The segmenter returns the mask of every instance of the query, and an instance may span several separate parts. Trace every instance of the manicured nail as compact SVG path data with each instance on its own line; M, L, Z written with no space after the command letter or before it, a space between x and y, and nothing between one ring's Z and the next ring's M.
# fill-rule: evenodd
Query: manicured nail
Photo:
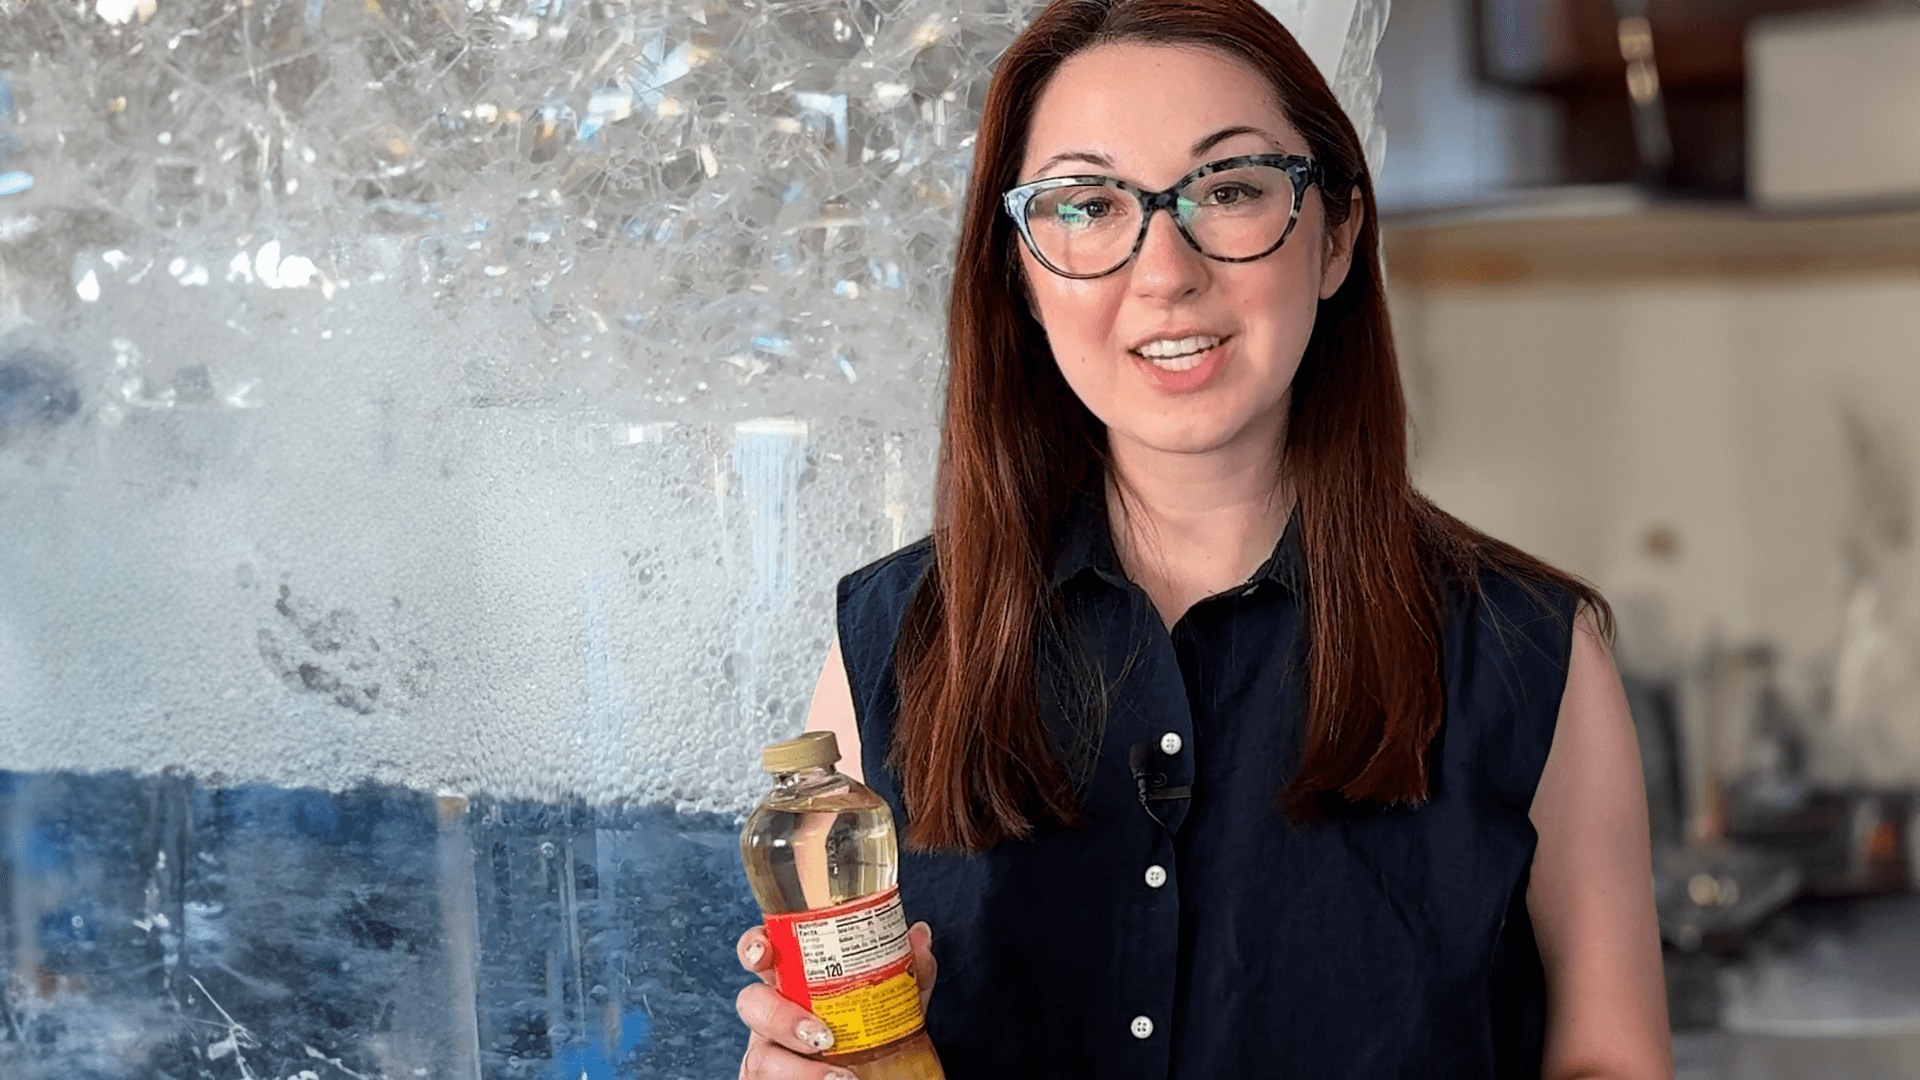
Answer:
M765 953L765 946L763 942L755 941L746 949L746 958L749 967L756 968Z
M824 1080L858 1080L850 1074L839 1071L832 1071L826 1074Z
M818 1051L825 1051L834 1045L834 1037L830 1030L818 1020L810 1018L798 1022L796 1033L799 1039Z

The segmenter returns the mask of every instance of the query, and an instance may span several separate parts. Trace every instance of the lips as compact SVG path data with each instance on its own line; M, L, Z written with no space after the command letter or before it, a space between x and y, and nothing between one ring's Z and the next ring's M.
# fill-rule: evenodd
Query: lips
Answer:
M1176 394L1192 393L1212 383L1223 368L1227 338L1208 335L1185 335L1178 338L1151 339L1132 352L1138 369L1152 385L1162 392ZM1191 348L1196 344L1202 346L1190 352L1177 352L1182 348Z
M1209 352L1228 340L1226 336L1201 332L1177 331L1178 332L1156 334L1133 345L1129 351L1161 370L1172 372L1183 372L1198 366Z

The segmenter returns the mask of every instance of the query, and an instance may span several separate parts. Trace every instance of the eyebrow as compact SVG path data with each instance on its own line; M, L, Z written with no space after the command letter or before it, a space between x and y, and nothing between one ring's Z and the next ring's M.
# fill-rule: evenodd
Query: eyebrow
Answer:
M1260 136L1277 145L1278 141L1262 129L1245 125L1236 125L1220 129L1197 140L1190 149L1190 156L1197 158L1205 154L1219 144L1237 136L1250 134ZM1092 150L1072 150L1056 154L1044 161L1032 171L1036 174L1043 173L1056 165L1071 161L1085 162L1110 172L1114 170L1113 162L1104 155Z
M1114 168L1110 159L1094 151L1076 151L1057 153L1043 162L1033 172L1044 173L1055 165L1071 161L1082 161L1110 171Z
M1206 153L1220 143L1234 137L1249 134L1258 135L1277 145L1279 141L1261 129L1245 125L1237 125L1224 128L1202 138L1194 143L1190 151L1191 155L1196 158Z

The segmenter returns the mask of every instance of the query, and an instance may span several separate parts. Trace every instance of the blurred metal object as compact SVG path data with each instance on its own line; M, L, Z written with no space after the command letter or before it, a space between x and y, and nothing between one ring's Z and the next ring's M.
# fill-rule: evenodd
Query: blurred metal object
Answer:
M1727 838L1732 786L1738 777L1795 775L1800 764L1793 727L1773 689L1775 653L1767 644L1753 643L1740 647L1710 646L1684 683L1679 716L1688 795L1687 840L1696 843L1717 843Z
M1785 914L1768 942L1756 948L1746 964L1721 972L1718 981L1723 1000L1718 1019L1726 1034L1717 1077L1754 1080L1920 1080L1920 896L1905 894L1861 899L1842 904L1812 901Z
M1860 1024L1862 1030L1820 1034L1790 1034L1765 1031L1732 1030L1726 1040L1724 1056L1715 1076L1732 1080L1920 1080L1920 1031L1885 1030L1877 1025Z
M1650 832L1655 846L1680 846L1685 838L1684 809L1686 802L1682 749L1678 726L1676 688L1672 682L1623 671L1623 686L1635 728L1648 804Z
M1735 945L1747 933L1799 894L1804 876L1792 856L1720 839L1721 827L1715 826L1711 837L1702 837L1697 822L1687 814L1698 772L1687 765L1702 758L1707 741L1696 734L1689 740L1682 731L1677 686L1670 681L1629 675L1623 680L1639 743L1653 844L1655 901L1663 940L1686 953L1715 940L1721 945Z
M1912 891L1920 895L1920 794L1916 794L1910 805L1906 825L1907 886Z
M1673 159L1673 147L1667 125L1654 53L1652 27L1647 18L1648 0L1613 0L1618 17L1617 35L1621 57L1626 64L1625 78L1632 107L1632 117L1643 182L1653 185L1659 183Z
M1803 870L1805 893L1818 896L1842 896L1897 892L1916 887L1920 870L1916 865L1916 828L1920 826L1920 795L1912 791L1812 788L1769 790L1765 783L1749 781L1733 788L1728 835L1734 841L1789 857Z
M1822 787L1806 778L1801 722L1773 687L1773 653L1762 645L1712 650L1685 678L1659 679L1630 675L1623 680L1640 748L1654 850L1656 902L1663 939L1686 953L1708 946L1737 951L1749 933L1798 896L1837 897L1920 890L1920 791Z
M1655 849L1655 900L1663 940L1686 952L1697 949L1714 937L1724 939L1745 933L1786 905L1798 894L1804 877L1789 857L1755 848L1729 845L1694 847L1663 845Z
M1484 82L1507 89L1551 95L1558 107L1562 181L1575 184L1637 182L1663 192L1720 199L1743 199L1746 191L1746 120L1744 34L1748 20L1760 15L1846 6L1855 0L1662 0L1657 5L1645 0L1475 0L1478 72Z

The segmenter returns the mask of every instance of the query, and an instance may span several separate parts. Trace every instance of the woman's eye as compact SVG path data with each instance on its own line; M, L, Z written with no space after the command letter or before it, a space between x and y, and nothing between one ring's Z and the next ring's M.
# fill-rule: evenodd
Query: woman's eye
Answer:
M1245 204L1259 199L1262 193L1257 189L1243 184L1224 184L1210 190L1203 201L1207 205L1230 206Z
M1069 224L1079 224L1106 216L1111 210L1111 202L1102 198L1091 198L1078 202L1060 204L1059 211L1061 219Z

